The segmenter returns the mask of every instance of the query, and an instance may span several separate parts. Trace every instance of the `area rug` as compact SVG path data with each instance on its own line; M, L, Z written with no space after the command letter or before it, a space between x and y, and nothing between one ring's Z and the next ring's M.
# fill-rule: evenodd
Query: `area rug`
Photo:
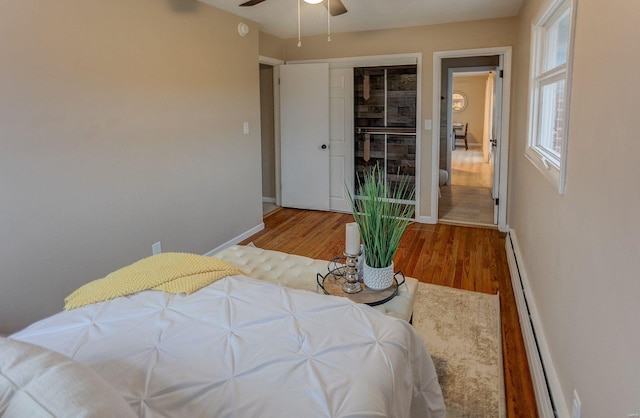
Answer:
M499 296L455 289L420 282L413 314L413 325L424 340L435 364L447 409L447 417L456 418L505 417L504 384L500 322Z

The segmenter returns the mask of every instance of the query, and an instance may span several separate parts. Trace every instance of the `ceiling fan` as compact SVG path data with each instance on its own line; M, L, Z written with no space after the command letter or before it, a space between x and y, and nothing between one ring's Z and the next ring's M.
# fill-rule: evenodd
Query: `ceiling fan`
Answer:
M330 12L331 16L337 16L343 14L347 12L347 10L341 0L330 0ZM241 7L247 7L256 5L261 3L266 0L250 0L238 5ZM322 2L326 8L329 2L326 0L303 0L306 2L312 4L316 4Z

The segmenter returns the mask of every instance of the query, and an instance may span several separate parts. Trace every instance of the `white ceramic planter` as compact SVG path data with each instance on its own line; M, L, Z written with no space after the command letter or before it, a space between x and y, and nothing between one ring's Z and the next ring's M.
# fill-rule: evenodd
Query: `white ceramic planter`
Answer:
M390 266L382 268L374 268L367 265L365 259L363 273L363 281L366 287L373 290L383 290L389 288L393 284L394 274L394 267L393 262Z

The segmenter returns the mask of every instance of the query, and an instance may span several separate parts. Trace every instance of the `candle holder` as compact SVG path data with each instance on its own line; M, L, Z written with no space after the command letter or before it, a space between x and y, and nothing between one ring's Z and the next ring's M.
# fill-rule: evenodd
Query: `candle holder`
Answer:
M342 290L346 293L350 294L357 293L363 290L362 286L358 279L358 273L357 269L358 257L360 254L351 255L353 254L344 253L346 259L345 276L346 281L342 286Z

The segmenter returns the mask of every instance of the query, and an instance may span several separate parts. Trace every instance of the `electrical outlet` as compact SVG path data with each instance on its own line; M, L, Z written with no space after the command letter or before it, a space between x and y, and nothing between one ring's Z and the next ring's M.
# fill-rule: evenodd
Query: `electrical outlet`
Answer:
M573 397L572 418L580 418L581 414L581 403L580 399L576 390L574 388Z
M159 241L152 245L152 254L154 255L159 254L162 252L161 247L161 242Z
M250 133L249 124L249 122L243 122L243 133L246 135Z

